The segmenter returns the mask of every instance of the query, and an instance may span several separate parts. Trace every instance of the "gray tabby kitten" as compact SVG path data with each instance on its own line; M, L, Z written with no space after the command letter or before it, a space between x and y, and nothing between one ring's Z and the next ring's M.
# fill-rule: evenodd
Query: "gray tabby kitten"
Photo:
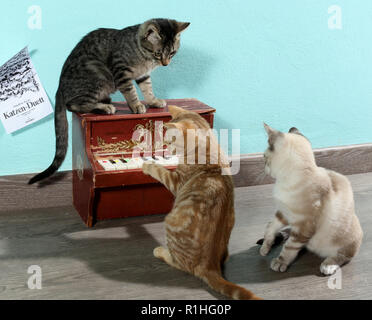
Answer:
M133 113L145 113L147 108L139 101L135 87L132 81L135 80L143 94L145 101L149 106L162 108L166 106L166 101L156 98L153 93L150 75L151 71L160 65L167 66L180 47L180 33L188 27L189 23L166 19L152 19L141 24L132 26L121 30L113 29L98 29L87 34L74 48L63 66L58 89L56 94L55 117L56 151L52 164L44 171L30 179L29 184L37 182L50 176L61 166L67 152L68 140L68 125L66 113L66 109L72 112L114 114L116 110L111 103L110 95L118 90L123 94L129 106Z

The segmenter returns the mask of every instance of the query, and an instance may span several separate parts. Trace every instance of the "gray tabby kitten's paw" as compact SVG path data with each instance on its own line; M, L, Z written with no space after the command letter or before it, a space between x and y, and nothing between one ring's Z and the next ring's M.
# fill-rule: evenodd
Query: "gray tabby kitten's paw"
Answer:
M145 105L144 105L140 102L135 103L134 105L130 105L130 109L131 109L133 113L140 114L146 113L146 109Z
M152 167L153 167L153 164L149 162L145 162L144 164L143 162L142 169L143 173L147 175L150 175Z
M148 105L152 107L163 108L166 106L166 101L162 99L157 99L157 98L153 100L148 103Z
M116 108L111 104L98 103L96 106L96 110L97 109L102 111L102 113L109 114L115 114L116 110Z

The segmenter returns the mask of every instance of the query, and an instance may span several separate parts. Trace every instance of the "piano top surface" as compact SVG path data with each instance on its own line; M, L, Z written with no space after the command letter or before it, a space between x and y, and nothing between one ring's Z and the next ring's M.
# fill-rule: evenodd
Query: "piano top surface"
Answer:
M86 114L78 114L78 116L83 118L87 121L107 121L123 119L130 119L153 118L166 116L170 115L168 108L169 105L173 105L183 107L187 110L190 110L199 113L204 113L215 112L215 109L203 103L198 100L193 98L187 99L166 99L167 105L165 108L147 108L146 113L142 114L133 114L129 108L126 102L115 102L111 103L116 107L116 113L113 115L105 115L88 113Z

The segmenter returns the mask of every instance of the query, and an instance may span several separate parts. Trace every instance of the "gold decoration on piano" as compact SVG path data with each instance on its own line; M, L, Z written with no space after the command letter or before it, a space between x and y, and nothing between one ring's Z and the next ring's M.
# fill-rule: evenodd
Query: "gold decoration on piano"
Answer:
M146 141L136 140L131 139L129 140L124 140L113 143L106 143L103 138L97 136L97 146L92 146L93 150L101 149L96 153L110 153L127 152L132 151L134 147L138 147L141 151L145 150L146 146ZM133 132L139 130L141 132L140 139L144 136L146 130L151 133L153 138L155 135L155 129L153 121L149 120L145 125L141 124L137 124L133 129ZM163 148L163 145L168 145L164 141L162 146L159 145L163 142L154 140L156 145L153 144L152 149L157 150ZM158 126L158 134L162 134L161 129L162 131L162 126Z
M155 131L154 130L154 127L153 120L149 120L145 125L139 124L138 124L134 127L133 131L139 130L143 130L145 129L151 132Z
M91 148L96 149L101 149L102 152L115 152L128 151L133 149L133 148L141 143L141 141L134 141L133 139L120 141L115 143L106 143L103 138L99 137L97 137L97 142L98 146L94 146Z

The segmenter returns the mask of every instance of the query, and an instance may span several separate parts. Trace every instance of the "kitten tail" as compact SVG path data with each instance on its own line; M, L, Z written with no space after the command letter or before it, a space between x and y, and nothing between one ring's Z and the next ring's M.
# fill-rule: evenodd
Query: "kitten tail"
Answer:
M263 300L260 298L250 291L244 288L226 280L217 272L208 272L205 276L201 277L212 289L228 297L238 300Z
M68 140L68 125L65 105L64 105L62 97L57 93L56 97L55 114L55 123L56 145L56 151L54 159L51 165L47 169L40 173L35 176L29 180L28 184L32 184L36 182L44 179L52 175L60 167L64 160L67 152Z

